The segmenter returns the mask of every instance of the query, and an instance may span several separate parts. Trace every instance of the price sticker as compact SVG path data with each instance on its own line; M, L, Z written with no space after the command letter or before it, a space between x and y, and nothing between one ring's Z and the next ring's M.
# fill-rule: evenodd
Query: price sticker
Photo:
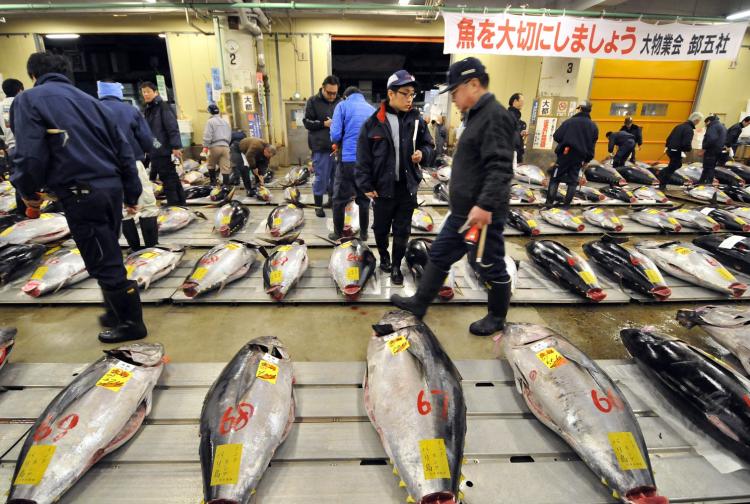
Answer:
M192 279L198 280L202 280L206 274L208 270L204 267L202 266L198 266L193 272L191 276Z
M359 267L353 266L355 267L351 267L347 268L346 273L346 279L349 281L359 281L360 277L360 272Z
M659 284L663 283L663 279L659 272L657 270L651 269L647 269L646 268L645 273L650 282L654 283L655 284Z
M345 215L344 220L344 224L349 225L347 224L351 224L352 219L350 215Z
M125 370L120 367L111 368L97 381L96 386L110 390L117 393L133 376L132 371Z
M603 213L604 211L604 210L600 208L596 208L592 210L592 213L598 215Z
M554 369L568 363L568 361L554 348L546 348L536 354L539 359L550 369Z
M256 377L269 383L276 384L276 383L279 370L279 366L264 359L262 359L259 363L256 373Z
M425 480L442 479L450 479L451 477L446 448L444 439L443 438L433 439L420 440L419 444Z
M293 247L290 245L282 245L284 246L280 246L278 249L279 252L287 252L291 250L292 250Z
M211 480L211 486L228 485L234 485L238 483L242 456L243 444L225 444L223 445L218 445L216 449L212 471Z
M723 279L730 281L734 281L735 277L725 268L721 267L716 270Z
M146 252L142 254L141 253L140 258L145 259L149 259L155 257L159 255L158 253L150 252Z
M611 432L607 435L618 462L622 470L637 470L648 469L640 449L637 444L635 438L631 432Z
M352 241L346 241L339 246L342 248L350 248L352 245Z
M677 247L673 250L677 253L681 255L688 255L692 253L693 251L694 250L684 247Z
M42 280L48 271L49 267L47 266L39 266L32 275L30 279L33 280Z
M234 243L227 243L226 245L226 249L231 250L236 250L241 248L241 245Z
M409 348L410 344L408 340L405 336L401 335L397 335L386 339L386 344L393 355L395 355Z
M42 480L56 449L56 445L32 445L29 449L17 476L14 482L15 485L38 485Z
M595 276L592 272L585 270L581 271L578 272L578 273L581 279L588 285L594 284L597 280Z
M283 278L283 272L280 270L275 270L270 273L269 277L271 285L272 284L277 284L281 282Z

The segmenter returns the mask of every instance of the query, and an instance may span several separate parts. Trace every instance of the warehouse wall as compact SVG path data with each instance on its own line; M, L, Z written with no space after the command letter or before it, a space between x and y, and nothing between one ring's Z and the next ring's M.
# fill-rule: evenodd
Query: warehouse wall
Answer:
M696 109L704 113L715 113L724 115L727 125L734 124L738 119L741 113L747 110L747 104L750 99L750 35L746 35L736 63L736 67L732 68L731 62L726 60L720 60L708 62L705 72L703 85Z
M26 62L29 55L35 52L35 45L33 35L27 34L22 35L14 35L0 36L0 52L3 56L0 60L0 72L3 78L15 78L21 80L27 89L31 87L32 83L26 72Z

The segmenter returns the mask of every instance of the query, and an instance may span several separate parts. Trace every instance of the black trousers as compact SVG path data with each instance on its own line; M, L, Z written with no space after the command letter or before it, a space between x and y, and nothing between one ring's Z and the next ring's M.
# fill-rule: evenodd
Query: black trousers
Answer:
M565 204L568 205L572 202L578 184L582 160L574 156L568 155L563 155L558 157L558 161L552 172L547 192L546 204L550 205L554 204L557 194L558 188L560 183L566 183L566 193Z
M344 227L345 213L346 206L353 197L359 207L360 224L360 228L366 231L369 221L369 212L370 200L357 187L354 174L355 162L348 162L344 163L337 163L335 169L335 176L333 184L333 195L332 208L334 228L334 232L340 236Z
M122 188L112 189L101 189L93 188L88 195L80 196L70 193L64 195L61 199L67 221L73 238L80 252L87 270L92 277L96 279L102 289L111 290L124 288L127 284L126 274L119 242L123 205Z
M707 149L704 153L703 160L703 170L698 183L705 184L712 184L714 179L715 171L719 156L721 152Z
M150 161L151 173L152 177L155 171L163 185L168 205L186 205L186 200L184 190L174 165L169 157L159 156L161 157L151 157Z
M389 241L388 234L392 229L393 237L393 245L392 264L394 268L399 268L404 255L411 231L411 221L413 212L417 205L417 199L416 194L410 195L405 182L396 184L395 197L391 198L378 197L373 202L373 208L374 220L372 228L374 233L377 246L381 259L388 253L388 247Z
M658 175L659 180L660 184L664 185L668 184L670 179L675 172L677 170L681 167L682 163L682 155L681 151L677 150L668 149L667 152L669 158L669 162L668 166L660 171Z
M624 166L625 162L629 156L634 155L635 149L635 145L628 144L618 148L617 152L615 155L613 161L613 167L619 167Z

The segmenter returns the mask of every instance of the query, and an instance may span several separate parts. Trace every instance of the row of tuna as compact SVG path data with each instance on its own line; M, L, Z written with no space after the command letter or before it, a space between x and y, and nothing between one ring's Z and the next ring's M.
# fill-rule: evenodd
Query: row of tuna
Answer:
M598 266L599 270L626 288L662 302L671 296L671 290L663 276L662 272L694 285L700 286L733 298L742 297L748 289L747 285L737 279L727 266L742 273L750 273L750 238L737 235L707 235L694 238L693 245L677 241L661 242L646 240L636 243L634 248L622 246L628 239L606 236L599 240L587 242L582 247L588 260L562 244L551 240L535 240L528 243L526 247L529 258L564 287L594 302L602 301L608 296L591 264Z

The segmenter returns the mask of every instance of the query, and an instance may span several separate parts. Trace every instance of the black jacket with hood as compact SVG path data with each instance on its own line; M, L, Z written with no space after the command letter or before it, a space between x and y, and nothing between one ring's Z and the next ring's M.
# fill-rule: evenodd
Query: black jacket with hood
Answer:
M321 89L317 94L309 98L306 104L303 123L308 132L308 146L313 152L320 151L330 151L332 147L330 136L330 128L323 125L326 119L332 119L334 110L336 106L341 100L339 96L332 102L327 101L323 95Z

